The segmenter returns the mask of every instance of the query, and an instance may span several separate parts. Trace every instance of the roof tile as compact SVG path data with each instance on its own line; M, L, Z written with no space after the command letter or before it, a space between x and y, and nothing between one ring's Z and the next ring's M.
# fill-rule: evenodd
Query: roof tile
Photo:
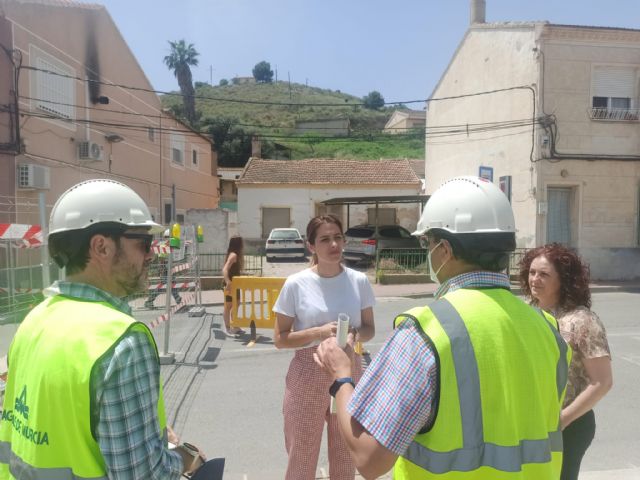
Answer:
M415 185L421 183L407 159L387 160L359 160L325 159L283 160L270 160L251 158L246 166L243 174L237 182L239 184L348 184L367 185Z

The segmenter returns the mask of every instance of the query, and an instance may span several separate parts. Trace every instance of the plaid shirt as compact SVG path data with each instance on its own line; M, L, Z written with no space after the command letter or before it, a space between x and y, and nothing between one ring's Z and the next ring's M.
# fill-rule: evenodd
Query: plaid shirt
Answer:
M397 327L367 368L356 388L347 408L349 413L383 446L398 455L403 455L419 431L431 420L438 381L438 371L434 353L423 337L420 329L411 318L405 318ZM481 271L462 274L450 279L442 285L436 294L436 298L461 288L509 288L510 284L506 274Z
M149 341L147 335L141 332L132 332L125 335L118 343L113 351L100 360L93 372L92 384L96 388L91 393L97 409L90 414L97 421L96 436L110 479L149 479L153 480L180 479L183 467L180 455L167 449L166 435L161 436L157 410L160 375L160 369L155 348ZM126 302L90 285L58 281L44 291L45 296L62 295L83 300L107 302L121 312L131 315L131 309Z

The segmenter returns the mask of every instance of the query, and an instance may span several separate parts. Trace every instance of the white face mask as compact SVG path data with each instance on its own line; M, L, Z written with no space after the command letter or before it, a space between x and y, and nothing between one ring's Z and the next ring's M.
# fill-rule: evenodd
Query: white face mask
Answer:
M432 252L436 250L442 244L441 240L433 249L429 250L428 255L428 263L430 278L434 283L438 285L441 283L437 276L440 271L446 263L446 261L442 263L438 269L434 271L431 258Z

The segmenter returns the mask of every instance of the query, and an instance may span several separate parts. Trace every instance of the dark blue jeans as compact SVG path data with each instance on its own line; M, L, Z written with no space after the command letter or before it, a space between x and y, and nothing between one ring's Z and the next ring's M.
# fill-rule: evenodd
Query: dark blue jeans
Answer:
M595 435L595 417L592 409L570 424L563 430L563 462L562 467L561 480L577 480L582 459L586 451L590 445Z

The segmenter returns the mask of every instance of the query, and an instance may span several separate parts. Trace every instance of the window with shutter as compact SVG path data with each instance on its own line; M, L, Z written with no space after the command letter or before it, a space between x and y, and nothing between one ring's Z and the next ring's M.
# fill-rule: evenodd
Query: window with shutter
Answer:
M177 134L171 134L171 159L172 163L180 165L184 165L184 153L185 145L184 139L181 135Z
M601 120L638 120L639 109L637 108L638 86L640 79L638 68L613 66L597 66L593 68L592 83L592 101L590 115L592 119Z
M30 53L32 65L37 69L32 72L30 84L31 90L32 104L34 108L64 119L71 119L75 117L75 79L76 73L74 69L52 56L36 47L30 46Z

